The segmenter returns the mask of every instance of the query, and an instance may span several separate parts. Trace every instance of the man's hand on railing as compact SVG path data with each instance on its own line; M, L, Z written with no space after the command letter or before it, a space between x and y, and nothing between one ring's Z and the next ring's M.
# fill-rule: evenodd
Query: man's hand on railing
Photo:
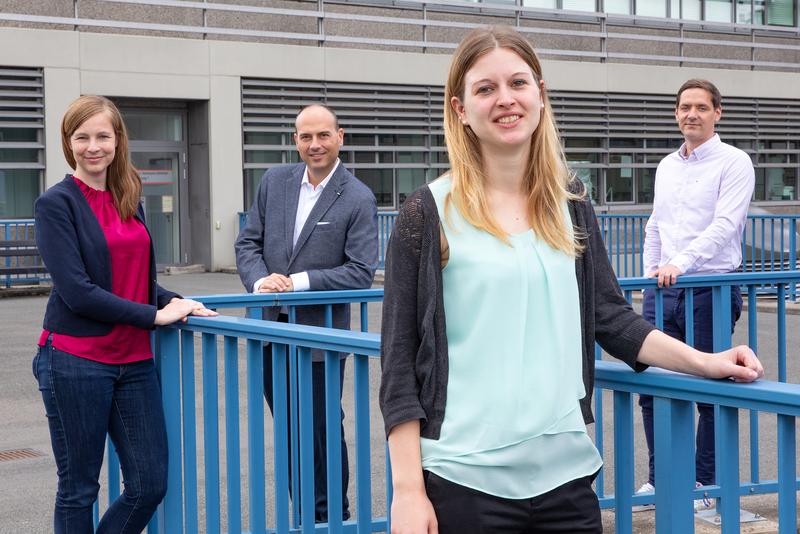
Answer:
M293 291L293 284L291 278L277 273L272 273L262 280L257 292L260 293L269 293Z
M651 272L646 275L647 278L657 278L658 282L658 287L669 287L677 282L677 278L684 273L679 268L671 264L667 264Z
M706 355L709 356L705 359L706 369L705 376L708 378L728 378L737 382L751 382L764 376L763 366L757 357L749 347L744 345L741 345L722 352Z

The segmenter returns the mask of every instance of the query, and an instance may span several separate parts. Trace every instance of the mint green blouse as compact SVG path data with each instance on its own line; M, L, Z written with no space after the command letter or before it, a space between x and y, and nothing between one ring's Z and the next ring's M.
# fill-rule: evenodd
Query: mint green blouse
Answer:
M530 230L510 236L511 246L466 222L451 202L445 218L445 198L450 189L450 178L444 177L430 184L449 246L449 260L443 271L443 291L449 359L446 412L439 440L421 439L422 467L452 482L500 497L516 499L537 496L575 479L595 473L603 463L585 428L578 402L583 396L579 297L573 258L549 246ZM566 203L562 213L571 229Z

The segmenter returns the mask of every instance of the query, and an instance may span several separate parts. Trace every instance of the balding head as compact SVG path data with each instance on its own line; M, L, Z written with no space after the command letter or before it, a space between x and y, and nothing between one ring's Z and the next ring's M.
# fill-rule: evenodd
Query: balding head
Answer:
M338 121L334 112L327 106L316 104L303 108L297 116L295 123L296 132L294 138L299 155L306 165L310 182L316 187L335 168L339 150L343 143L344 131L338 127Z

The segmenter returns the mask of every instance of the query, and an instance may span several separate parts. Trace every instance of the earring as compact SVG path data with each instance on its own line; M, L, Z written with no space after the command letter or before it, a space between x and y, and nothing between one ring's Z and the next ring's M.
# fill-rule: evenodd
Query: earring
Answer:
M542 109L546 108L545 107L545 105L542 101L541 106Z

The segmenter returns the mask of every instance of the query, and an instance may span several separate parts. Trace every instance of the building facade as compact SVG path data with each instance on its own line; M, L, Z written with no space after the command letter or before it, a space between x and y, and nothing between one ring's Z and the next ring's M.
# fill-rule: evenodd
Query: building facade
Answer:
M160 265L198 263L217 269L233 265L238 213L248 207L261 174L269 167L298 160L291 137L295 113L304 105L323 101L336 109L346 133L342 161L374 191L381 209L396 210L410 191L448 169L442 126L443 88L450 55L462 36L473 26L488 24L509 24L527 35L543 59L545 78L572 170L586 182L599 212L648 212L652 201L654 173L659 160L679 146L681 138L674 121L674 93L686 78L701 77L714 81L723 93L723 117L718 130L724 140L750 153L757 171L753 203L773 213L795 213L800 205L800 0L499 0L480 2L456 0L219 0L215 2L180 0L0 0L0 219L31 217L34 198L69 172L61 149L59 123L68 104L81 94L102 94L118 102L129 128L134 162L143 174L145 206Z

